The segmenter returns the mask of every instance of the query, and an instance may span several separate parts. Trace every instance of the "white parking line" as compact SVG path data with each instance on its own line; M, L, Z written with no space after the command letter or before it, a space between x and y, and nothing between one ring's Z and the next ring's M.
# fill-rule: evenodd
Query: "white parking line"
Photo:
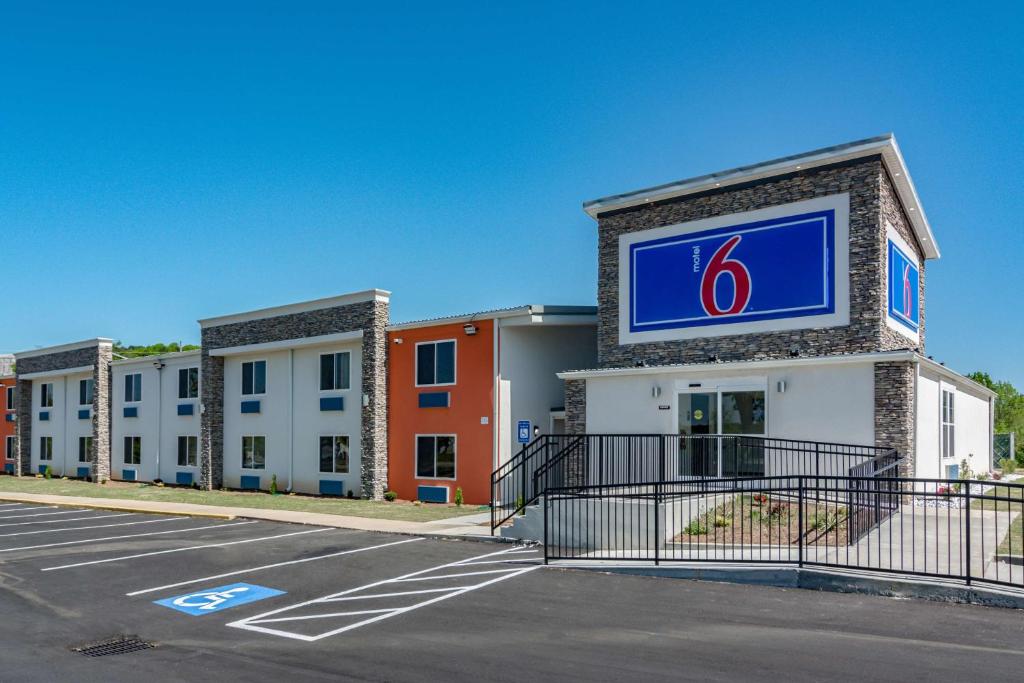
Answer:
M0 528L6 527L32 525L50 524L102 519L114 518L128 516L135 516L136 513L118 513L106 515L93 515L85 517L56 519L9 523L10 524L0 524Z
M421 538L412 538L368 547L359 548L322 555L254 567L165 585L157 587L144 589L127 593L126 596L131 597L153 592L161 591L188 585L205 582L232 576L303 563L384 548L422 540ZM62 567L56 567L42 570L59 569Z
M488 586L541 568L543 564L501 571L501 575L482 582L441 589L427 589L420 591L402 591L400 595L416 596L422 594L435 594L433 597L399 607L383 610L354 610L346 612L301 614L303 608L326 603L333 603L348 598L352 601L363 599L372 600L390 596L388 592L359 595L362 591L369 591L378 587L425 578L444 578L495 573L491 572L472 572L468 574L451 574L435 577L423 577L431 573L467 565L474 561L506 554L512 551L505 550L474 557L426 569L315 599L276 609L226 624L230 627L259 632L309 642L313 642L390 618ZM331 618L347 618L371 613L375 615L346 625L313 635L264 626L270 623L277 624L315 621ZM298 616L278 616L286 613L299 611Z
M23 505L21 504L23 503L7 503L3 504L0 504L0 508L4 508Z
M38 549L87 543L143 537L176 533L186 533L194 531L217 528L225 528L256 523L256 521L234 522L233 523L212 525L200 527L192 527L165 531L97 538L21 547L0 549L0 553L12 552L14 551Z
M9 512L20 512L29 510L50 509L56 509L56 506L33 506L31 507L22 507L15 509L4 510L0 510L0 519L5 514Z
M74 509L57 512L39 513L0 516L0 522L11 519L26 518L31 518L43 516L53 516L86 512L86 510L80 509ZM35 509L55 509L53 508L24 508L16 511L20 512L24 510Z
M258 538L208 544L163 550L131 555L77 563L47 568L44 568L40 571L51 571L140 558L196 550L265 541L279 538L338 530L332 527L328 527ZM250 524L256 522L244 522L241 524ZM236 526L232 524L219 526Z
M0 538L16 536L50 533L79 531L103 528L118 527L133 525L165 522L168 521L174 521L184 518L178 517L169 517L152 520L149 520L108 524L52 529L44 529L0 534Z

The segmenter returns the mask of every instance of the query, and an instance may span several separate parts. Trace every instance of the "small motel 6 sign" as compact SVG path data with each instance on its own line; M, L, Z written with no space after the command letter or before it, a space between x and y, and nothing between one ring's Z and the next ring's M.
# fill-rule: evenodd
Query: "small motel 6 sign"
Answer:
M214 613L226 609L268 598L284 594L285 591L244 583L237 583L218 587L205 589L187 594L155 601L156 604L180 611L193 616L197 616Z

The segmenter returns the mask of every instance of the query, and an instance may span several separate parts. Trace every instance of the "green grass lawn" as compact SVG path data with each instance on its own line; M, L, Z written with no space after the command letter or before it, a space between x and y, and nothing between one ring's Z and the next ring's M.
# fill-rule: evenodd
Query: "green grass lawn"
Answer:
M394 503L299 495L273 495L257 492L217 491L201 491L188 488L117 482L100 485L74 480L46 479L31 477L0 476L0 494L8 492L74 496L110 499L152 501L309 512L406 521L426 522L481 512L488 508L469 505L460 507L440 504L415 504L398 500Z
M1014 487L994 486L987 489L977 498L972 498L971 509L977 510L995 511L1002 514L998 515L1000 529L1007 529L996 551L999 555L1024 556L1024 514L1024 489ZM1007 528L1006 523L1012 516L1012 521Z

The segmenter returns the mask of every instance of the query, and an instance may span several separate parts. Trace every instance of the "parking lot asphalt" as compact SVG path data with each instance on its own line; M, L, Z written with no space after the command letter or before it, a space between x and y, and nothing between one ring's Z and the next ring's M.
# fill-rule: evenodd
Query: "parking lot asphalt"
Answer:
M538 548L434 539L248 520L218 520L5 504L0 505L0 681L359 680L373 681L476 680L767 680L909 680L974 678L983 673L987 680L1018 680L1024 661L1024 617L1019 611L796 590L639 577L543 567ZM154 644L153 648L92 658L74 650L128 634Z

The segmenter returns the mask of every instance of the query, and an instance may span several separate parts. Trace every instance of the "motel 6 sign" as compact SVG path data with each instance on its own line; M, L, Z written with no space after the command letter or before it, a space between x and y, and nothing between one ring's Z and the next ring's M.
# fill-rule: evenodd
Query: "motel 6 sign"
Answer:
M627 343L847 324L849 314L848 271L848 195L844 194L759 210L626 234L620 237L620 341Z
M890 327L915 341L919 340L920 312L920 267L908 245L891 226L887 226L887 322Z

